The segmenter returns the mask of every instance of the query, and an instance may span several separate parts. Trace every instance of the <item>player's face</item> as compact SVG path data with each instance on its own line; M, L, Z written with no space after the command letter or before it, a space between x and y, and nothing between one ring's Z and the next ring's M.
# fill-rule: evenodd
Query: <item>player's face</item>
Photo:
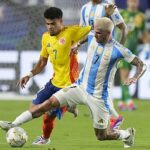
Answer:
M100 29L95 27L95 29L94 27L96 41L101 44L106 44L109 40L110 36L110 32L106 30Z
M63 23L62 24L62 19L51 19L53 20L49 19L45 19L45 21L47 29L52 37L53 36L54 36L60 33L61 32Z
M92 2L97 4L102 2L102 0L92 0Z
M137 9L139 5L139 0L127 0L127 4L128 8L135 9Z

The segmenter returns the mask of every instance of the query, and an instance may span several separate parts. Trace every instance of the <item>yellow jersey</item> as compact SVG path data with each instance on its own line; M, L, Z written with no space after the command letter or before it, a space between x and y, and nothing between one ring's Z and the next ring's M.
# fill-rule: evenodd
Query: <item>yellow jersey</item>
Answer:
M51 80L52 84L57 87L62 88L63 88L69 85L74 82L77 78L78 74L77 69L77 60L76 56L71 54L71 46L76 43L89 33L91 29L91 26L82 27L77 25L72 25L74 26L68 26L63 28L62 30L58 35L54 36L50 36L49 32L45 32L42 37L42 48L40 53L41 57L44 57L49 59L52 64L54 72L53 78Z

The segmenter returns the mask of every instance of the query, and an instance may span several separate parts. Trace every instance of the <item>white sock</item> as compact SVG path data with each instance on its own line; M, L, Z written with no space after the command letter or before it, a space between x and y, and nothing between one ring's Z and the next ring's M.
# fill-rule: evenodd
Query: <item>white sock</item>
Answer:
M32 114L31 112L27 110L27 111L24 112L17 117L12 123L17 126L29 121L33 119Z
M128 130L118 130L119 135L120 133L119 139L122 140L128 137L129 137L130 134Z

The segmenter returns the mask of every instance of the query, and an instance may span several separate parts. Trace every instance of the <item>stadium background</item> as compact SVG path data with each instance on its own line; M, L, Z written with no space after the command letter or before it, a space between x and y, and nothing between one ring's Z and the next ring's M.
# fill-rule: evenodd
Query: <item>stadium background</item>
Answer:
M16 87L16 83L19 78L29 72L39 57L39 53L41 45L41 36L44 31L46 31L43 15L43 11L50 6L55 6L59 7L63 10L64 14L64 21L65 25L70 24L78 24L80 15L80 9L82 5L90 0L0 0L0 99L16 99L21 97L19 96L26 96L22 99L28 99L28 96L33 95L47 82L52 75L52 68L49 63L47 67L43 72L32 79L27 86L26 89L22 90ZM138 84L131 86L130 89L131 93L136 97L142 99L150 99L150 43L148 47L143 45L142 46L142 51L139 56L146 62L148 66L148 70L146 74L139 80ZM145 14L147 21L146 27L150 28L150 0L140 0L140 8ZM118 73L114 85L113 98L119 98L121 94L119 83L120 85ZM82 67L86 56L86 45L81 47L79 55L80 68ZM126 0L116 0L117 8L126 8ZM134 68L131 73L131 75L134 71Z

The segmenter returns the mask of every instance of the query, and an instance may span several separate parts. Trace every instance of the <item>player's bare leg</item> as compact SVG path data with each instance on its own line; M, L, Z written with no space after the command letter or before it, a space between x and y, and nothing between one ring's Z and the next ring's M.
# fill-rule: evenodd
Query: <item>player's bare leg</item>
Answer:
M35 118L39 117L46 112L52 109L53 108L60 108L60 104L58 100L54 97L53 96L48 100L47 100L41 104L36 105L32 107L28 110L19 115L13 122L4 121L0 121L0 128L4 129L2 130L7 130L13 127L18 126L25 123L30 121Z
M95 134L98 140L102 141L105 140L117 140L119 138L119 134L117 132L109 130L111 131L106 130L108 129L96 129L95 127L94 131L95 129Z
M124 143L124 148L127 148L133 146L134 142L134 138L135 132L134 128L129 128L126 130L118 130L114 131L110 130L109 131L106 129L96 129L95 127L94 131L95 129L95 134L98 140L102 141L107 140L122 140Z

